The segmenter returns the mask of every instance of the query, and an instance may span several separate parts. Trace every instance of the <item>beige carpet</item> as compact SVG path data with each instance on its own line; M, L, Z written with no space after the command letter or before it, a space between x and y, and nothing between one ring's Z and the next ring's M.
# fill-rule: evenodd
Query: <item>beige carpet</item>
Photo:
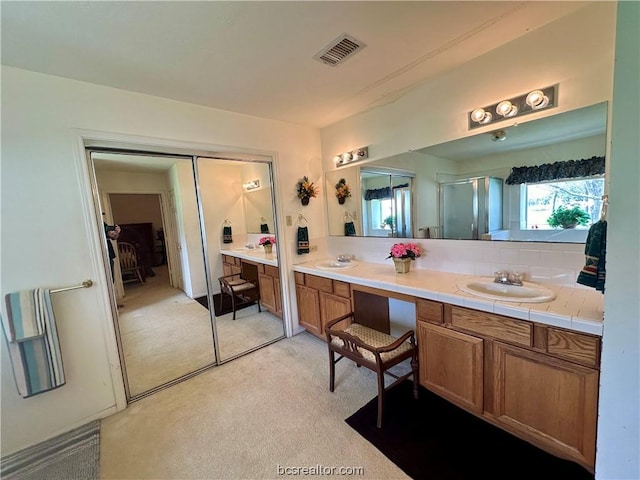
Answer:
M348 478L391 479L408 477L343 421L377 394L374 373L345 360L337 365L336 392L328 392L328 355L325 343L307 333L291 338L282 340L185 381L132 404L125 410L102 421L101 440L100 479L247 479L282 478L277 468L306 467L363 467L364 475L314 475L313 478Z
M155 277L147 277L145 284L131 283L125 285L125 297L118 302L123 305L118 310L118 318L130 393L134 396L214 363L213 337L208 310L179 290L170 286L166 266L154 267ZM235 322L230 313L216 318L220 358L224 360L283 336L284 332L281 319L265 311L258 313L256 305L237 311Z
M126 284L125 297L118 302L124 306L118 309L118 319L121 339L131 395L136 395L198 369L214 363L213 336L208 311L181 291L170 286L166 266L155 268L156 277L148 277L145 284Z

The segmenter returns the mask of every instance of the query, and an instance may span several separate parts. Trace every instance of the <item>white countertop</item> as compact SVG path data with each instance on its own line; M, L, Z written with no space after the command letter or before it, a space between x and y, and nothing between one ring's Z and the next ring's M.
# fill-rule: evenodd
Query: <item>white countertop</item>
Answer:
M261 246L254 249L239 248L233 249L221 249L222 254L239 258L255 262L278 267L278 260L275 252L267 254Z
M293 270L300 272L419 297L530 321L601 336L603 327L603 294L595 290L579 287L574 287L546 284L542 286L556 292L556 299L542 303L520 303L491 300L463 292L456 286L478 277L474 276L423 269L415 269L413 264L411 271L405 274L396 274L392 263L384 264L360 262L354 267L331 270L316 268L316 260L292 266Z

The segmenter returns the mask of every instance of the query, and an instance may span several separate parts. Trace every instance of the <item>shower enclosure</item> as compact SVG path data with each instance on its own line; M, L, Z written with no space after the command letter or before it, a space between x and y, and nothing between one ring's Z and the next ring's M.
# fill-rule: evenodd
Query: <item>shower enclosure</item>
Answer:
M442 238L449 239L480 239L483 234L502 229L503 208L502 201L503 180L496 177L478 177L440 183L439 187L440 207L440 224L442 232Z

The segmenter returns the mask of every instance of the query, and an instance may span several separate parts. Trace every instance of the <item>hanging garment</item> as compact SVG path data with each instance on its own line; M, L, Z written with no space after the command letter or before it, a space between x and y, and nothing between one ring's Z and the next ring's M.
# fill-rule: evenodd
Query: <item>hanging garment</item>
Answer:
M298 255L308 253L310 252L308 229L305 225L305 227L299 226L297 234L297 251Z
M224 226L223 229L223 243L232 243L232 230L231 226Z
M353 221L348 221L350 222L345 222L344 227L345 236L356 236L356 231L355 226Z
M36 289L10 293L5 296L5 310L2 323L6 338L17 388L20 395L25 398L62 386L66 383L56 325L50 298L50 289Z
M270 233L269 230L268 224L264 223L263 222L260 226L260 230L262 234L266 234Z
M601 219L590 227L585 245L585 264L578 276L577 283L595 288L595 289L604 293L604 289L606 273L605 265L607 222Z

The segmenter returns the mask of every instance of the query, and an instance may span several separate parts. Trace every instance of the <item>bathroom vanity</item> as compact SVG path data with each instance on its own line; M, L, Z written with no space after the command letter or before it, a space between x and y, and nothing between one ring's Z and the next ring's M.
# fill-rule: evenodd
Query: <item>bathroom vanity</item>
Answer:
M411 321L418 340L421 385L483 419L553 454L575 461L593 472L595 460L596 428L602 321L602 299L600 293L582 288L551 286L557 296L553 301L541 303L516 303L481 299L458 289L470 276L416 269L408 274L395 274L391 265L362 263L355 268L330 270L318 269L310 262L294 266L299 319L299 324L324 340L324 326L329 321L353 309L357 322L390 332L389 298L412 303L415 307L415 318Z
M262 306L275 315L282 318L282 300L280 284L279 269L276 255L264 253L262 249L240 249L236 250L222 250L223 271L225 275L244 273L246 279L258 282L260 294L260 301Z

